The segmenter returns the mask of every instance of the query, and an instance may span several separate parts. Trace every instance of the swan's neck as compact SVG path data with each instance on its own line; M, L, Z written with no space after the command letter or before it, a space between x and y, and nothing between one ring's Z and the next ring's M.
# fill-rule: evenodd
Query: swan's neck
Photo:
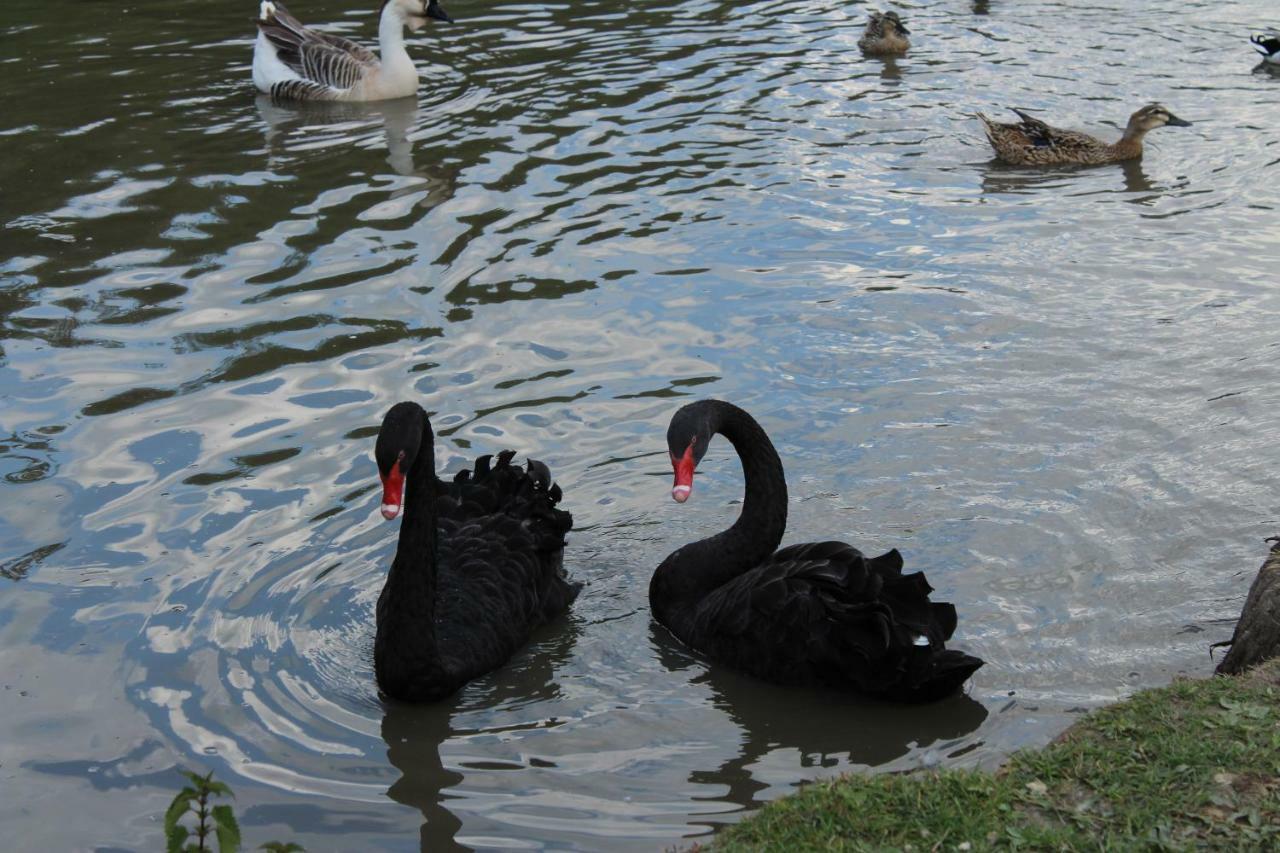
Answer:
M438 648L435 626L437 559L436 477L434 471L434 444L430 426L424 413L423 439L413 465L407 473L403 515L396 554L378 604L375 662L379 684L388 695L406 699L425 698L432 687L449 682Z
M404 39L404 29L406 22L395 3L389 1L384 7L380 16L379 33L381 75L389 80L398 81L402 78L412 78L416 86L417 74L416 69L407 51Z
M733 526L720 536L750 547L749 555L752 567L773 553L784 535L787 516L787 490L780 458L763 428L746 412L736 407L728 407L717 430L733 444L743 466L745 490L742 512Z
M684 547L666 559L654 576L656 597L673 603L696 600L759 564L775 551L785 531L787 512L787 492L781 462L770 440L758 423L746 412L730 404L717 402L711 425L714 431L726 437L736 449L743 467L745 494L741 513L735 524L720 534Z

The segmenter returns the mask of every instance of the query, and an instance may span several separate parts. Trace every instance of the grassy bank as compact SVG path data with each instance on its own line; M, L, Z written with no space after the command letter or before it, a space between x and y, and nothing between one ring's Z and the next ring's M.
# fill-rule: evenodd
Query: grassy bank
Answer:
M906 775L852 776L810 786L716 836L715 849L957 850L1010 849L1179 849L1201 845L1224 849L1280 849L1280 661L1272 661L1242 676L1180 681L1168 687L1144 691L1120 703L1089 714L1047 748L1015 754L999 773L952 771Z

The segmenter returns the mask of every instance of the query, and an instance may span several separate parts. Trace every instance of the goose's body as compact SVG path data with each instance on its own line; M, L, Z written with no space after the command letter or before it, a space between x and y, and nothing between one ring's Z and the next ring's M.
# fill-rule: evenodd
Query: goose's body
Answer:
M1269 64L1280 66L1280 33L1270 32L1263 35L1253 35L1250 40L1256 50L1262 55L1263 61Z
M511 464L512 451L481 458L446 484L434 475L433 435L425 412L413 402L393 405L379 432L376 455L383 486L382 515L391 520L405 507L396 554L377 605L374 662L378 685L388 697L406 701L429 701L447 696L472 679L499 667L527 642L532 631L562 613L575 598L581 586L567 582L562 565L564 538L573 523L569 513L557 508L562 493L544 464L530 460L526 469Z
M418 81L417 70L405 47L403 31L405 27L416 30L425 25L426 19L451 20L435 0L384 0L379 17L380 56L348 39L315 31L303 25L277 0L262 0L257 21L258 33L254 48L253 81L260 91L281 99L335 101L374 101L408 96L416 92Z
M896 12L890 11L885 13L875 12L871 13L863 34L858 43L863 53L874 55L893 55L905 53L910 45L906 34L910 32Z
M686 405L673 417L667 437L675 475L672 497L682 503L690 496L695 468L715 433L730 439L742 460L747 490L738 522L722 533L682 547L668 556L653 574L649 598L655 618L685 644L730 667L779 684L832 686L902 701L932 701L953 693L983 662L979 658L944 647L956 627L956 610L950 603L930 601L931 588L922 573L902 574L902 559L896 550L870 559L848 544L832 541L795 545L776 550L786 526L787 498L781 463L763 428L742 409L714 399Z
M1143 139L1150 130L1164 126L1189 126L1190 122L1184 121L1159 104L1151 104L1138 110L1131 116L1121 139L1114 143L1108 143L1084 133L1053 127L1017 109L1012 110L1022 119L1017 123L998 123L981 113L977 114L985 126L986 133L998 159L1010 165L1094 165L1119 162L1139 158L1143 152Z

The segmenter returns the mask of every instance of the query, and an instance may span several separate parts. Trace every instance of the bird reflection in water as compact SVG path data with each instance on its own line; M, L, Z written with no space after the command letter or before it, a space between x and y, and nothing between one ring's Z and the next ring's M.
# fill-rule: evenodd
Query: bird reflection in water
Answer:
M1028 168L1024 166L1011 166L994 160L981 164L982 174L981 190L985 194L1030 194L1044 190L1061 190L1065 192L1077 192L1082 175L1095 175L1115 167L1120 173L1123 186L1117 186L1115 190L1131 193L1160 193L1163 188L1154 183L1144 168L1141 158L1106 166L1071 166ZM1137 199L1131 199L1136 203L1146 203L1151 197L1145 196Z
M571 616L542 628L526 648L503 668L475 681L444 701L418 705L386 701L381 731L390 763L400 771L401 777L388 788L388 795L392 800L418 809L425 818L420 830L420 850L433 852L470 849L456 839L463 822L449 807L449 789L458 786L467 776L484 772L507 773L519 768L505 765L489 768L461 765L458 771L445 765L440 749L445 742L479 736L486 737L543 726L543 719L477 728L454 727L455 720L473 710L532 709L552 706L562 698L556 672L570 659L580 629L580 622Z
M662 664L673 672L705 667L690 683L709 686L713 694L712 704L727 714L741 730L740 755L713 769L694 771L688 781L726 787L723 799L746 809L759 808L766 802L757 796L771 785L757 778L750 769L776 750L797 750L802 768L833 768L852 765L880 766L906 755L913 746L930 746L929 755L965 751L974 745L959 742L977 729L989 714L984 706L961 692L934 703L910 705L874 701L852 692L773 685L697 659L663 627L651 626L651 641Z
M304 153L338 146L347 149L370 138L369 129L381 126L387 153L386 161L395 173L425 182L427 193L421 205L428 209L452 197L457 187L458 166L439 164L420 167L415 164L413 135L423 114L415 97L373 102L279 102L266 95L256 97L257 110L266 127L265 138L269 161L274 169L282 159L296 160ZM422 185L416 182L391 193L391 197L423 191Z

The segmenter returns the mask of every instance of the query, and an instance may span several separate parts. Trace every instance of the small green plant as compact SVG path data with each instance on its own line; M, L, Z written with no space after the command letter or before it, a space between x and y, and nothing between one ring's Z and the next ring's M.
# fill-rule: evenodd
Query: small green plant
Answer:
M234 797L228 786L213 780L211 771L203 777L191 771L181 771L191 784L180 790L171 803L165 815L164 824L168 853L207 853L211 849L205 844L211 835L216 837L220 853L235 853L240 847L240 832L230 804L210 805L210 798L217 796ZM188 844L193 832L181 822L188 814L195 815L194 840Z
M237 853L241 844L240 831L231 806L227 804L210 805L212 797L235 797L226 784L214 780L212 771L203 776L185 769L182 774L192 783L183 788L174 798L166 812L164 826L168 853L212 853L208 842L215 837L219 853ZM297 844L272 841L262 845L259 849L275 853L305 853L304 848ZM189 815L194 816L194 827L190 828L182 822Z

